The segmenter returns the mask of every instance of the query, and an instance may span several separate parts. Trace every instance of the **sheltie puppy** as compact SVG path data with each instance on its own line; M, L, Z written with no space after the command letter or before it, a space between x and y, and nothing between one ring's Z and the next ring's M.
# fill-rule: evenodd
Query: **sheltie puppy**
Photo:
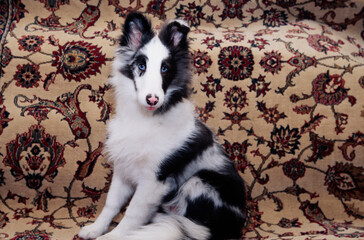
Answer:
M129 14L126 18L113 65L113 71L110 81L116 93L115 115L108 124L108 137L105 144L105 150L114 169L112 181L105 205L100 215L94 223L81 229L79 236L85 239L96 238L100 240L112 239L133 240L209 240L240 239L241 230L246 220L245 189L244 183L240 176L216 139L212 131L195 117L194 107L189 98L191 77L188 40L187 35L190 29L184 21L174 20L166 23L157 35L153 30L150 21L142 14L134 12ZM110 232L106 233L112 220L129 199L131 199L124 216L120 223Z

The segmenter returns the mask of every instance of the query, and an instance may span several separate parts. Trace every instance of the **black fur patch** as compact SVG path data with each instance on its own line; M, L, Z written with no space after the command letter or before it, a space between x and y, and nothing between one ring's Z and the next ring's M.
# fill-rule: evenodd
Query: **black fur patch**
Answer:
M169 95L164 104L160 108L155 111L155 114L162 114L166 112L185 98L189 97L191 92L190 87L191 77L190 62L189 49L189 45L187 39L187 35L189 31L189 28L180 24L177 22L172 22L164 27L161 31L158 36L162 43L169 49L170 53L170 57L165 60L167 65L169 65L169 71L163 78L163 90L167 93L169 88L179 89L178 90ZM175 31L182 33L181 38L177 45L173 45L173 35Z
M144 16L140 13L136 12L132 12L127 15L125 22L123 26L123 33L119 41L119 45L123 47L128 46L129 46L130 42L131 30L132 32L131 23L133 23L134 24L136 28L141 34L140 44L139 48L149 42L154 36L155 35L152 29L150 21Z
M203 124L198 120L196 120L196 129L193 135L178 149L172 154L165 159L163 161L161 165L157 174L157 179L160 181L165 181L169 177L176 177L180 175L185 170L186 166L195 160L200 155L209 147L213 144L213 135L210 129L209 129Z
M213 187L219 194L221 198L225 202L240 209L244 214L245 210L245 185L242 179L239 175L235 169L232 164L228 164L225 169L221 173L209 170L202 170L196 174L203 182Z
M189 199L188 202L188 206L186 210L185 217L186 217L197 223L205 226L209 228L211 233L209 240L238 239L241 237L241 230L244 224L245 220L243 217L238 215L233 211L229 208L225 206L216 207L212 200L203 196L201 196L193 200Z

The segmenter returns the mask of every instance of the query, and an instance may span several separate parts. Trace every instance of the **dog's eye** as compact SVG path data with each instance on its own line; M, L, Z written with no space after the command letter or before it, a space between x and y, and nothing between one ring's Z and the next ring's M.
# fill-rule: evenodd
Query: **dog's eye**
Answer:
M139 64L138 66L139 70L144 71L146 70L146 65L144 64Z
M162 73L164 73L168 71L168 67L166 65L162 65L161 70Z

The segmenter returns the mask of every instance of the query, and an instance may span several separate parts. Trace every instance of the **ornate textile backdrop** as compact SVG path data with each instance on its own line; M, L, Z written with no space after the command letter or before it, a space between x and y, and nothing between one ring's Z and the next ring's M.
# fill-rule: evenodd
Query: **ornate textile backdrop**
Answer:
M243 231L244 239L311 239L364 238L364 73L364 2L360 0L241 0L203 1L181 0L132 0L128 1L106 0L0 0L0 82L0 239L78 239L77 234L80 226L94 221L104 204L112 173L102 151L105 134L105 127L113 111L112 89L107 83L114 50L126 13L137 10L148 14L157 30L165 19L178 18L185 19L191 26L191 62L194 73L193 96L197 115L218 134L219 140L247 183L249 214L249 223Z

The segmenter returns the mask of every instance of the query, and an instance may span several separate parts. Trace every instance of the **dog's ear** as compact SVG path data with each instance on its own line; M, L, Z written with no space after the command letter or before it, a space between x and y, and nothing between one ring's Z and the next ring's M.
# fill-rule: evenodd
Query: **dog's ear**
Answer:
M188 25L185 21L181 20L173 20L167 24L161 31L159 35L159 37L164 44L171 47L175 48L179 46L187 46L187 35L190 30L189 26Z
M123 28L123 35L121 36L120 43L121 46L127 46L134 50L138 49L142 44L144 44L154 37L154 33L152 29L150 21L142 14L137 12L132 12L127 15Z

